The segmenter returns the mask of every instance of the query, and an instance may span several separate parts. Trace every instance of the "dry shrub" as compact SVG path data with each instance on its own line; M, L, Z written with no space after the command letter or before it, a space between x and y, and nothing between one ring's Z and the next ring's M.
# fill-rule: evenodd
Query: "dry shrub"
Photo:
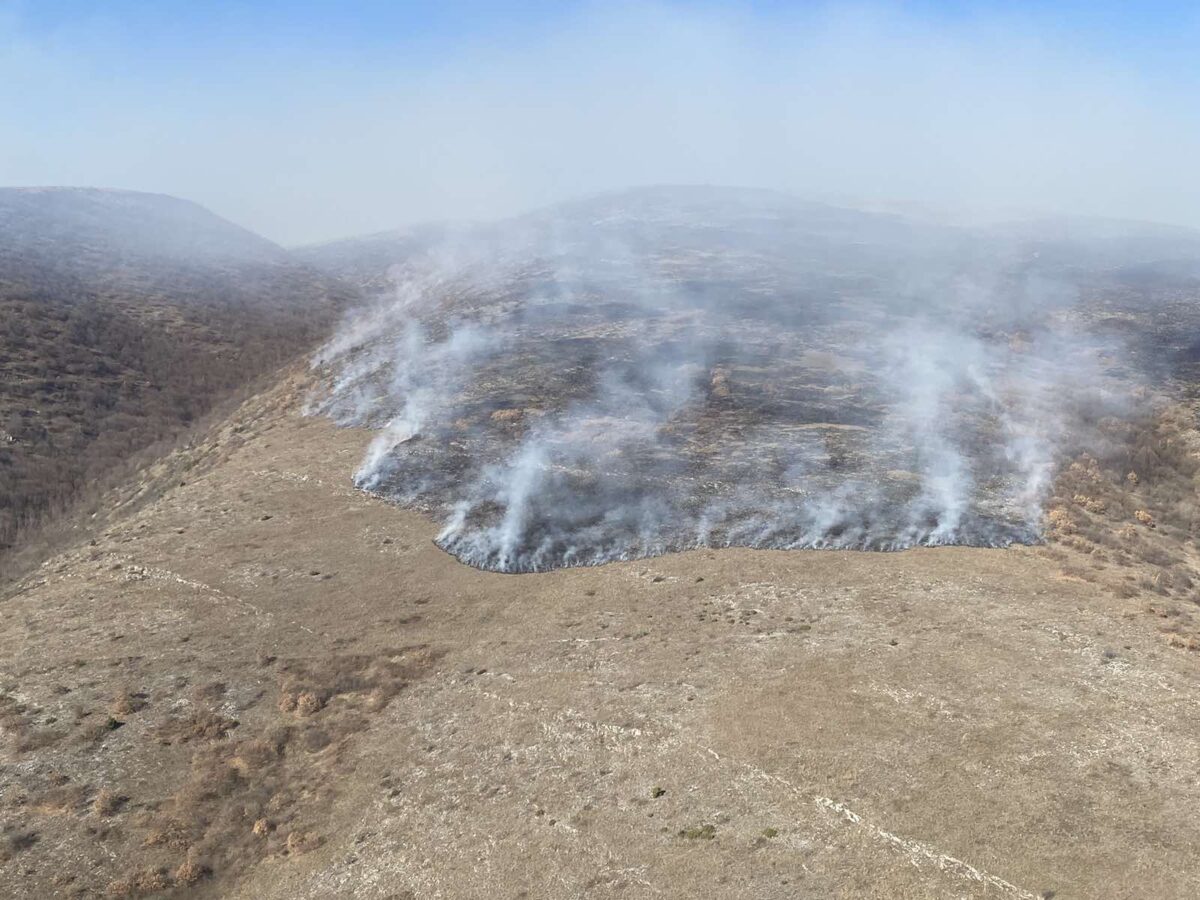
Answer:
M365 694L370 705L380 710L414 676L424 671L435 657L424 645L382 652L378 655L353 654L333 657L315 662L297 660L283 663L279 666L281 677L279 708L283 711L311 715L329 704L332 698Z
M1094 549L1092 544L1086 537L1074 535L1068 535L1060 538L1058 542L1061 546L1075 551L1081 554L1090 554Z
M64 783L54 786L32 798L28 807L43 814L74 814L85 808L89 792L84 786Z
M286 753L273 751L273 740L236 741L215 741L195 753L189 777L155 819L158 846L189 854L183 865L192 864L176 874L177 879L198 878L213 871L235 872L252 865L277 848L255 829L258 822L277 817L288 820L294 817L307 780L290 762Z
M127 799L106 788L102 788L96 795L92 803L92 811L97 817L106 818L116 814Z
M315 693L310 691L306 691L299 694L296 699L296 712L302 716L310 716L315 714L323 707L324 703L320 697Z
M186 716L169 720L156 730L160 742L167 745L206 741L222 738L231 730L239 726L238 721L220 714L210 709L199 709Z
M319 836L311 832L292 831L288 835L285 847L287 854L292 855L296 855L310 851L320 845L321 841Z
M1185 635L1168 631L1166 635L1168 643L1172 648L1190 651L1200 651L1200 640L1194 635Z
M112 882L107 889L107 896L114 898L132 898L144 896L164 891L172 887L172 882L165 869L143 868L136 870L123 878Z
M367 709L371 712L378 712L383 710L387 705L391 698L391 693L386 687L376 687L367 695Z
M1104 478L1098 461L1088 454L1082 454L1079 458L1071 463L1067 470L1068 474L1089 483L1100 483Z
M165 804L140 824L148 830L146 845L171 854L177 885L211 872L224 876L242 871L270 855L302 854L321 844L321 838L308 826L332 780L329 767L340 764L339 754L320 751L339 744L370 723L358 710L379 708L411 679L426 672L437 657L423 647L410 647L377 655L356 655L280 662L282 721L239 740L230 732L234 723L213 713L198 713L166 724L166 738L195 743L189 776ZM329 705L332 698L342 698L345 702Z
M325 700L315 691L305 690L297 692L284 691L281 695L278 705L280 711L286 713L294 713L303 717L313 716L325 706Z
M176 870L174 874L175 881L181 885L190 886L195 884L210 873L210 869L205 865L197 860L193 854L189 852L189 854Z
M1045 523L1046 537L1067 552L1085 554L1103 583L1117 598L1128 599L1141 591L1189 599L1200 574L1189 562L1183 547L1200 537L1200 431L1195 424L1196 412L1181 404L1168 405L1147 403L1142 417L1130 420L1104 419L1097 426L1103 439L1100 453L1080 455L1059 472ZM1128 579L1119 583L1096 563L1105 559L1132 571ZM1087 580L1087 574L1077 566L1063 566L1063 575Z
M1061 507L1050 509L1046 516L1047 524L1047 530L1056 535L1069 535L1074 533L1077 526L1067 510Z
M35 724L39 709L28 709L26 704L6 693L0 692L0 737L11 735L14 739L14 750L19 753L32 752L55 744L67 737L67 732L60 728L49 728L39 727Z
M127 689L122 689L113 699L109 706L108 710L111 716L121 718L127 717L145 708L146 704L146 695L140 692L136 693L132 692Z
M1076 523L1076 532L1074 538L1065 538L1062 542L1073 546L1083 552L1092 553L1098 552L1100 546L1115 547L1120 545L1108 527L1101 522L1088 516L1082 516Z
M165 819L159 818L146 834L143 841L143 846L149 848L163 848L177 850L187 850L195 836L185 823L172 819Z
M281 735L270 738L255 739L238 742L230 759L230 764L244 776L256 772L266 770L277 763L284 750L287 740L286 736Z

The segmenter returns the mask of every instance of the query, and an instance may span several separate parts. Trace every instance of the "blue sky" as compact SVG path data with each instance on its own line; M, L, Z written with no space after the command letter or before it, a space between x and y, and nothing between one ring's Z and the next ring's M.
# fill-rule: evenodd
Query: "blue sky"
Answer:
M65 40L99 59L129 62L130 50L152 70L175 74L190 62L258 52L315 53L327 59L411 53L422 59L477 43L506 43L548 31L582 12L614 5L576 2L487 2L483 0L432 2L365 2L361 0L272 2L160 0L22 0L0 4L20 32L34 40ZM1176 0L1061 2L954 0L921 0L900 4L838 4L764 0L741 3L673 3L661 7L746 17L764 24L793 21L811 13L855 9L896 11L914 24L941 27L1006 24L1043 32L1048 38L1100 53L1117 53L1148 67L1179 68L1194 78L1195 39L1200 21L1200 4Z
M656 3L110 2L0 2L0 184L80 183L160 191L186 196L281 241L298 242L386 228L424 219L503 215L577 194L644 182L692 181L777 187L817 196L957 207L1029 209L1152 218L1200 226L1200 185L1191 160L1200 155L1200 5L1179 3L910 2L906 3Z

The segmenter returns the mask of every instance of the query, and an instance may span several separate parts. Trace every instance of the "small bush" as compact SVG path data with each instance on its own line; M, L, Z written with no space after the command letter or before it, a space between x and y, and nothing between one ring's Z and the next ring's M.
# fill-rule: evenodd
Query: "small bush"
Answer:
M106 788L102 788L96 795L92 803L92 812L99 817L106 818L116 814L125 802L125 798Z
M190 852L188 856L176 870L174 874L175 879L178 884L188 886L193 885L210 873L208 867L197 861Z
M302 692L296 699L296 712L302 716L310 716L320 711L324 704L320 697L316 694L312 692Z

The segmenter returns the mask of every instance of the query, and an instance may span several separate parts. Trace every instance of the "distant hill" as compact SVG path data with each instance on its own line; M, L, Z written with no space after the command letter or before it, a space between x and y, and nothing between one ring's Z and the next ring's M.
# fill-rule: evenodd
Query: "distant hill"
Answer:
M414 258L424 256L437 247L441 246L454 234L469 234L471 227L434 224L429 224L336 240L293 248L291 252L300 261L347 281L367 291L376 292L387 290L393 283L392 272L396 266Z
M80 489L148 445L172 437L233 390L297 354L328 329L338 310L357 295L352 288L293 259L280 247L189 202L164 195L80 188L0 189L0 552L12 546L21 532L78 496Z
M778 191L706 186L652 186L596 194L498 221L429 223L294 248L296 258L374 293L389 290L401 274L414 266L450 271L478 261L492 267L499 256L511 261L538 244L560 244L559 250L605 250L599 244L616 239L625 247L638 247L640 242L680 241L718 251L731 226L765 245L791 252L821 250L850 243L900 246L917 251L920 245L957 239L956 231L933 226L920 227L901 217L815 203Z

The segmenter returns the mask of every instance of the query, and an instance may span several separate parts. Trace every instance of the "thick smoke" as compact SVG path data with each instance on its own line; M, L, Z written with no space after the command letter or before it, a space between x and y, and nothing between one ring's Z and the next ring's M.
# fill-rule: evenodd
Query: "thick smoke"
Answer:
M608 197L468 233L397 270L398 292L348 323L317 359L328 371L330 390L317 407L342 422L378 430L354 479L358 485L444 517L438 544L471 565L512 572L592 564L697 546L892 549L951 544L997 546L1038 540L1043 501L1067 439L1085 436L1088 422L1119 409L1114 383L1122 353L1079 326L1076 285L1063 267L1044 266L1012 240L812 205L765 193L663 190Z

